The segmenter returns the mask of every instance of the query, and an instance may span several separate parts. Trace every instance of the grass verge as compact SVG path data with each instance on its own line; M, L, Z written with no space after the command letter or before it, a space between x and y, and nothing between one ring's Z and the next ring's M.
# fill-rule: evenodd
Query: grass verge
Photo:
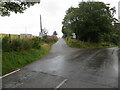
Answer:
M118 51L118 59L120 62L120 48Z
M111 47L115 47L116 45L112 43L106 42L95 43L89 42L85 42L74 39L68 38L68 37L64 39L66 42L68 46L76 48L88 48L86 49L95 48L104 48Z
M50 48L51 45L49 45L45 43L43 44L42 44L40 49L33 49L24 51L16 52L3 52L2 55L2 75L3 75L19 68L34 61L39 59L49 52Z

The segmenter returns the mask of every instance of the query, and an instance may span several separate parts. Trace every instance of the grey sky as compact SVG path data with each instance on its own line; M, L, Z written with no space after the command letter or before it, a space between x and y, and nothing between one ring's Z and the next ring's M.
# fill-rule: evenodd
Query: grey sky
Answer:
M58 32L59 36L62 36L61 29L62 29L62 25L61 23L64 17L65 13L65 12L69 7L74 6L72 7L77 7L78 3L82 1L82 0L41 0L41 3L31 7L24 12L24 14L17 14L11 13L13 14L9 17L0 17L0 33L9 33L14 34L27 33L35 35L39 35L40 28L39 21L40 13L42 16L43 28L45 28L47 29L49 33L47 34L52 34L55 29ZM118 17L118 1L120 0L93 0L96 1L102 1L106 3L110 3L112 8L114 6L115 6L117 10L117 12L115 16L117 19ZM85 1L87 1L88 0L83 0Z

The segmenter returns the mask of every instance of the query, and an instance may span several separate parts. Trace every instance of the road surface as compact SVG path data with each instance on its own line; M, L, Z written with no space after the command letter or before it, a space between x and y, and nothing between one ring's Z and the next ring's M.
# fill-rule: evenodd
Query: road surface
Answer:
M3 88L118 88L118 56L117 52L118 48L116 47L112 48L94 49L80 49L68 47L63 39L59 39L58 42L53 45L50 52L45 56L41 59L34 62L22 68L21 69L21 70L15 73L5 77L1 80L3 80Z

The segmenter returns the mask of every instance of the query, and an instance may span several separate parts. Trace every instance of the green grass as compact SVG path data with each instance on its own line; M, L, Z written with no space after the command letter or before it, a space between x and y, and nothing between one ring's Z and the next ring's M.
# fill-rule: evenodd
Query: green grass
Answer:
M0 34L1 37L2 35L2 38L0 38L2 42L2 58L1 62L2 60L2 65L1 64L0 67L2 66L2 70L2 74L5 74L23 66L32 62L39 59L46 54L50 50L50 46L58 40L52 38L50 39L46 38L42 39L40 37L36 36L24 35L4 34Z
M120 62L120 48L118 51L118 59Z
M33 49L25 51L15 52L3 52L2 55L2 73L3 75L19 68L34 61L39 59L45 55L46 54L47 54L50 49L50 45L44 45L46 46L42 46L42 48L38 49Z
M0 47L0 77L2 74L2 49Z
M107 42L94 43L90 42L85 42L74 39L69 38L65 38L65 40L68 46L76 48L88 48L86 49L95 48L101 48L112 47L117 46L115 44Z

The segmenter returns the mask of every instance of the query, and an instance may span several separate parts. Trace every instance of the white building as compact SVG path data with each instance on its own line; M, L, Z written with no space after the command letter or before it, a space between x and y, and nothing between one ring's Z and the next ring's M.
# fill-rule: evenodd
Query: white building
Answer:
M118 19L120 23L120 0L118 3Z

